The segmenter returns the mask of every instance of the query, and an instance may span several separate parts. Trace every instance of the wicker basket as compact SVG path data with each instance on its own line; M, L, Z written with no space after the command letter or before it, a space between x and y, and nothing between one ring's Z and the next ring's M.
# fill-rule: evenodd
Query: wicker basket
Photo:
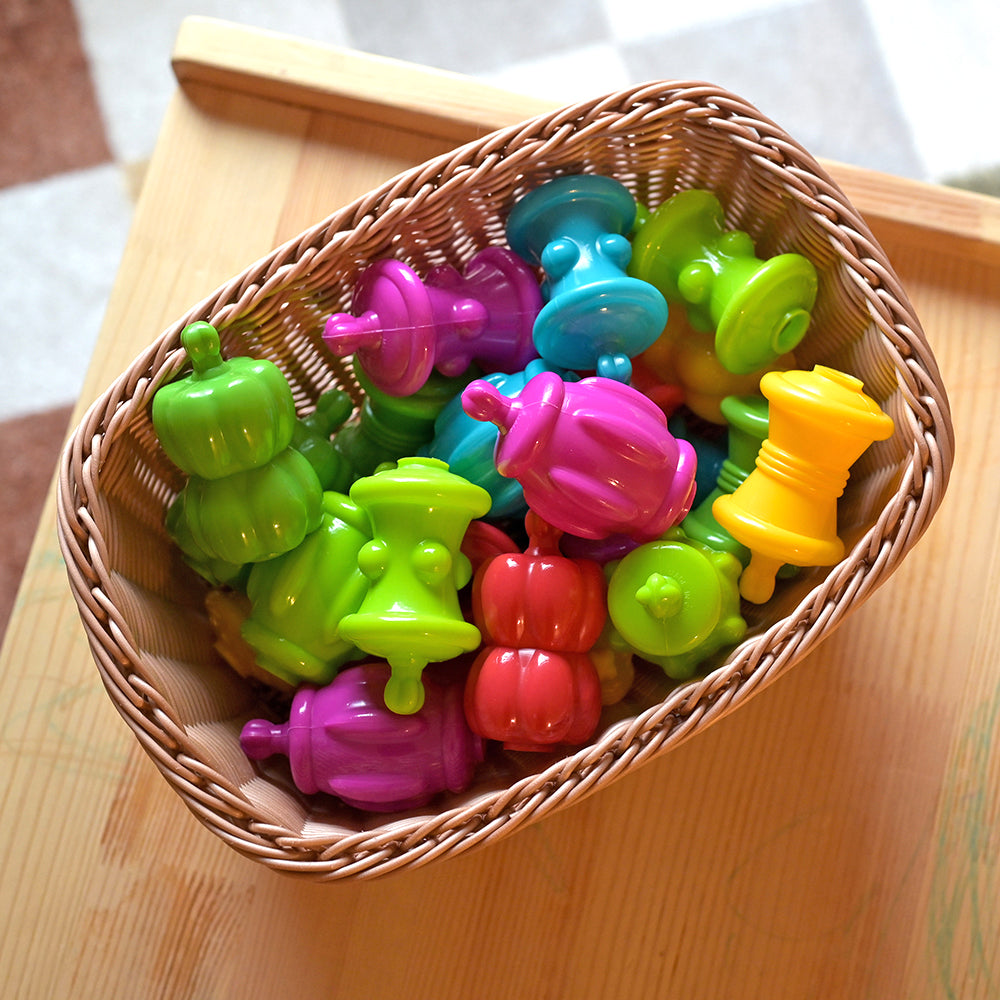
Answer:
M137 739L194 814L234 849L275 869L323 880L375 876L489 843L604 786L720 719L797 662L885 580L927 526L945 491L954 450L948 403L932 353L889 262L862 220L824 170L791 138L739 97L702 83L656 82L569 107L499 131L402 174L286 244L225 285L167 329L93 405L69 441L62 463L57 522L69 579L105 687ZM400 258L422 273L443 262L460 267L484 245L504 243L504 221L514 199L553 175L576 172L604 173L625 182L639 200L653 208L679 189L695 186L714 190L725 207L728 223L751 234L762 257L794 249L816 265L821 284L809 335L796 352L799 368L820 362L853 374L896 423L895 436L870 448L855 466L838 512L848 554L838 565L785 580L768 604L746 609L749 631L746 640L704 677L674 686L659 672L641 673L628 697L606 713L591 744L564 755L490 752L472 788L462 795L440 798L431 809L381 817L354 812L330 797L300 795L285 769L255 766L240 752L239 733L244 720L268 711L260 687L237 676L217 655L203 605L206 585L186 567L164 533L164 512L183 479L160 450L149 419L152 394L181 370L180 330L192 320L207 319L220 330L224 353L265 356L282 367L304 414L322 391L337 383L361 398L349 366L332 357L320 338L328 314L349 309L355 279L363 265L382 256Z

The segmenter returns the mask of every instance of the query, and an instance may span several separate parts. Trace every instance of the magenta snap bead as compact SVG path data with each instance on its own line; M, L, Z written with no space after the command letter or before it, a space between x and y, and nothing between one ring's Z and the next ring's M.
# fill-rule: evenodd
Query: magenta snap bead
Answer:
M288 756L295 785L304 794L331 793L357 809L382 812L419 808L441 791L461 792L468 786L484 753L483 741L469 729L464 712L464 678L425 677L426 698L420 712L399 716L384 706L384 690L390 674L389 665L374 661L347 668L324 687L302 685L294 696L288 721L280 725L258 718L244 724L240 744L249 758L259 761L278 754Z
M338 313L328 317L322 339L341 358L354 354L374 386L390 396L409 396L421 389L434 369L449 378L461 375L473 363L487 370L516 372L537 356L532 337L533 324L541 306L541 291L531 268L509 249L491 246L471 258L463 274L447 264L433 269L423 281L411 268L398 260L379 260L365 269L357 283L352 304L353 314Z
M444 329L438 341L438 369L445 374L459 375L474 363L483 371L511 373L522 371L537 355L532 336L535 319L543 305L541 290L533 270L513 251L503 247L487 247L472 257L462 273L449 265L442 265L432 270L426 277L425 285L464 296L486 308L486 322L474 337Z
M354 354L375 386L389 395L406 396L418 391L426 382L437 361L439 337L474 337L486 324L487 314L485 306L471 299L440 289L429 288L410 267L397 260L380 260L363 270L356 285L352 306L354 314L337 313L328 318L322 337L330 350L342 357Z
M640 392L620 382L598 376L567 383L553 372L544 372L531 379L517 397L507 398L486 380L475 380L462 392L463 407L470 416L495 423L500 432L495 453L497 470L521 482L528 506L549 523L570 534L594 540L620 534L639 540L653 540L687 515L694 497L696 456L692 445L671 435L663 412Z

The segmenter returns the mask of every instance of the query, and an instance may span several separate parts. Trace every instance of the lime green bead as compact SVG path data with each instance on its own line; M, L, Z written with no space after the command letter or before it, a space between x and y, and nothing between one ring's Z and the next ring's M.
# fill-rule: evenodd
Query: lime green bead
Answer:
M633 235L633 251L628 273L654 285L669 303L684 304L692 327L700 332L714 331L716 356L723 367L735 375L759 371L798 346L808 329L819 283L813 263L798 253L782 253L765 260L756 257L753 242L746 232L726 229L723 207L710 191L693 189L680 191L649 214Z
M743 566L733 555L713 550L687 538L681 530L675 528L660 539L638 547L616 564L609 576L608 609L611 622L624 641L642 657L661 666L672 679L688 679L699 664L723 646L741 640L747 627L740 614L738 580Z
M353 478L349 465L333 445L332 434L344 424L352 412L354 404L349 395L342 389L331 389L321 395L317 401L314 411L296 421L291 446L305 456L313 467L324 490L343 493L347 491Z
M463 618L457 592L471 580L472 566L460 547L470 520L485 515L492 501L485 490L450 472L446 463L432 458L402 457L395 468L386 468L355 482L350 491L351 500L368 513L372 526L372 539L359 550L357 564L371 584L360 609L341 620L340 634L367 652L388 659L392 674L385 690L385 702L392 712L406 714L418 711L424 698L419 676L428 662L451 659L476 648L481 641L478 628Z
M684 592L680 583L674 578L654 572L647 578L645 583L636 591L636 599L650 617L661 622L670 620L682 613L684 604Z
M338 631L341 618L357 610L367 593L368 582L358 567L358 552L370 539L370 525L367 515L344 495L330 491L323 493L321 523L300 545L276 558L253 565L245 589L251 601L251 611L241 627L243 637L255 651L257 665L293 686L305 682L321 685L328 683L343 664L363 654Z
M609 612L615 626L628 643L641 654L674 655L688 651L708 636L715 625L721 605L721 594L717 574L712 564L699 550L676 539L663 539L640 546L622 559L611 576L608 595Z
M288 551L301 543L305 536L318 527L322 516L322 491L316 473L306 458L292 448L288 448L264 465L218 479L205 479L192 475L184 489L184 515L190 535L198 549L211 559L238 565L269 559Z
M185 493L181 492L169 506L165 520L165 527L170 538L183 554L185 562L209 583L213 586L226 586L235 590L243 590L250 567L246 565L234 564L210 556L196 543L187 522L185 511Z
M681 527L689 539L699 542L715 550L728 552L737 557L744 566L750 562L750 551L719 524L712 511L715 500L736 490L754 468L758 452L768 432L768 400L759 396L728 396L723 399L720 407L728 426L728 453L718 473L715 488L682 520Z
M180 340L194 368L189 375L160 388L154 396L151 413L154 428L165 453L183 472L206 479L216 479L260 467L282 452L292 440L296 417L293 396L283 373L270 361L245 357L221 358L219 334L209 323L199 322L185 327Z

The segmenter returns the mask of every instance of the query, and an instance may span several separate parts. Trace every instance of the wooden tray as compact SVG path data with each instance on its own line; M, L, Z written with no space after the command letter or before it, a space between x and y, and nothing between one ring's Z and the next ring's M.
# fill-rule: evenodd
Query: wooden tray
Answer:
M995 996L1000 919L999 751L993 749L1000 706L1000 630L996 612L998 463L992 460L995 392L1000 356L1000 201L829 164L837 180L871 224L908 290L940 364L953 406L958 455L948 496L926 535L890 581L808 659L725 722L602 792L483 851L369 884L314 885L285 879L238 856L196 822L162 780L115 712L94 669L58 553L50 497L0 656L3 773L0 996L263 996L601 997L642 995L708 997ZM397 172L455 144L550 107L451 75L199 19L185 21L174 52L179 88L166 117L76 417L166 324L258 256ZM661 803L691 798L691 788L704 789L698 808L679 816Z

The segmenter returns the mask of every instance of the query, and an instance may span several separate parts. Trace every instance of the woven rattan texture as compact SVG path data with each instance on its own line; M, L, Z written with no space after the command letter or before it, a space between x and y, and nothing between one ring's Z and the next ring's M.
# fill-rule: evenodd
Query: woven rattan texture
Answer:
M270 866L313 878L371 877L481 846L600 788L722 718L794 664L885 580L922 533L941 501L952 462L953 439L946 393L922 331L884 253L837 186L806 151L739 97L704 83L656 82L564 109L498 132L404 173L273 252L178 319L97 400L69 441L62 463L57 519L69 578L103 683L137 739L195 815L233 848ZM658 672L642 673L626 700L608 710L592 743L564 755L491 753L469 792L438 801L433 810L386 817L363 815L324 797L300 796L283 768L252 765L240 751L238 734L245 719L269 710L265 694L222 664L203 608L205 586L183 563L164 532L164 510L183 482L158 446L148 413L154 391L181 371L180 329L204 318L220 328L224 352L268 357L284 370L303 414L334 383L361 397L349 367L331 356L320 338L328 314L349 309L354 282L364 264L382 257L400 258L421 273L442 262L460 267L483 246L504 243L504 218L517 197L555 174L599 172L621 179L641 202L653 208L678 189L695 186L713 189L725 206L728 224L751 234L761 256L797 250L815 263L821 282L810 333L795 354L800 368L819 362L856 374L897 425L892 439L872 446L854 468L838 512L848 554L837 567L802 572L759 609L748 609L749 637L702 678L673 687Z

